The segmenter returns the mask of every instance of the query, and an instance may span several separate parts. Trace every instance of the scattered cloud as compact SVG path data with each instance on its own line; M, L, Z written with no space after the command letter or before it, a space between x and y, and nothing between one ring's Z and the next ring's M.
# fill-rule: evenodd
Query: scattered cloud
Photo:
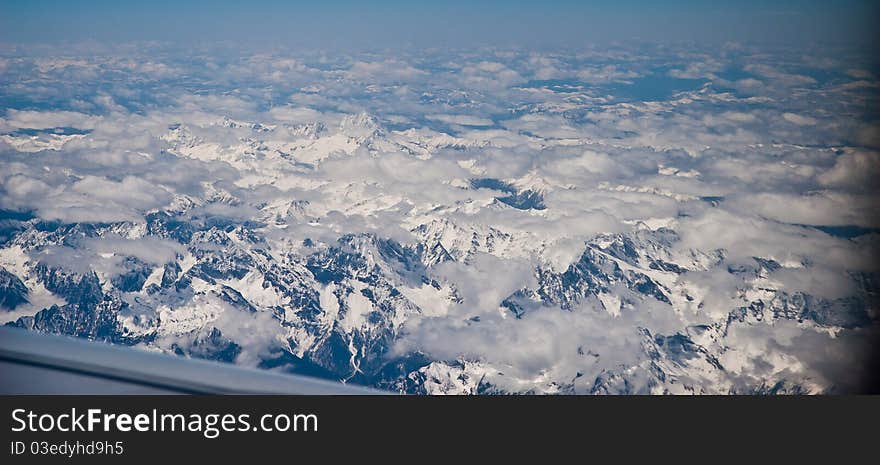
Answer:
M546 53L529 51L411 52L346 56L260 54L234 58L162 54L113 59L105 53L63 58L27 57L0 60L6 105L0 120L0 207L63 223L126 224L111 235L33 249L34 257L62 266L86 266L109 278L125 271L123 257L134 257L155 268L194 252L180 242L147 234L147 215L165 211L228 239L236 247L252 244L274 262L301 260L345 235L368 233L412 247L440 244L453 259L425 271L437 284L419 282L379 253L364 253L372 267L426 309L394 327L401 333L388 350L397 356L420 350L438 363L469 362L496 386L513 391L551 392L565 383L582 392L627 366L635 389L652 389L645 347L679 333L699 340L694 328L725 326L736 309L801 293L828 300L858 297L863 274L879 272L868 251L877 251L876 180L880 174L876 121L859 111L877 86L844 87L855 82L877 80L857 63L837 62L841 82L825 86L798 54L770 57L730 46L721 53L647 52L639 49ZM713 386L705 392L744 389L765 380L795 379L819 390L833 388L848 350L864 341L843 325L798 324L779 318L763 324L732 325L723 351L708 336L699 343L721 355L724 374L681 363L672 370L693 386ZM517 291L539 287L538 270L561 273L617 235L646 239L639 259L610 256L602 269L639 270L667 290L671 302L633 297L621 278L567 310L550 303L517 318L500 303ZM274 323L272 313L240 314L205 293L216 314L212 324L245 346L247 362L256 365L264 349L288 338L312 341ZM270 288L250 275L204 286L229 286L267 298ZM325 302L340 300L322 283L309 282ZM649 95L624 95L637 78ZM233 236L242 229L257 231L254 238ZM369 279L362 276L346 283L358 287ZM759 270L757 259L777 264ZM15 82L36 72L39 80ZM673 274L671 263L688 271Z

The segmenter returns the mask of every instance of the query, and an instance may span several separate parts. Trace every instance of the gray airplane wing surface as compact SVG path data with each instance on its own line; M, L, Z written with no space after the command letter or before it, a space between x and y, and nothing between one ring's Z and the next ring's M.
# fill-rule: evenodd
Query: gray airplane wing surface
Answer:
M386 392L298 375L285 374L202 360L184 358L130 347L119 346L69 337L32 332L16 328L0 327L0 394L277 394L332 395L387 394Z

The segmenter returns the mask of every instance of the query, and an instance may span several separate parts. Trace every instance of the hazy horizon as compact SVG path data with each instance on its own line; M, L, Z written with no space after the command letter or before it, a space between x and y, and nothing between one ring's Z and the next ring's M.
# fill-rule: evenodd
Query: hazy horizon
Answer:
M358 50L406 47L463 47L486 46L543 48L548 47L576 47L620 41L724 43L737 42L794 46L840 45L869 48L876 35L871 30L878 16L878 7L871 1L820 2L807 0L718 2L692 1L550 1L537 4L520 1L449 2L387 1L369 5L346 1L312 2L153 1L140 4L102 1L5 1L0 2L0 42L16 44L94 42L107 45L128 42L158 41L187 46L217 42L246 46L291 47Z

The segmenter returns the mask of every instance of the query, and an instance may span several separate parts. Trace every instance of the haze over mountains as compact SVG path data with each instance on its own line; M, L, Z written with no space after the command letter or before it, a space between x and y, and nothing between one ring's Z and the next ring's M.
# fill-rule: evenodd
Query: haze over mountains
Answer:
M869 57L842 49L763 48L731 43L721 47L625 44L544 52L526 48L392 51L355 54L281 51L240 54L148 44L65 50L9 45L0 63L0 323L274 370L303 373L410 393L803 393L858 391L878 325L878 180L877 75Z

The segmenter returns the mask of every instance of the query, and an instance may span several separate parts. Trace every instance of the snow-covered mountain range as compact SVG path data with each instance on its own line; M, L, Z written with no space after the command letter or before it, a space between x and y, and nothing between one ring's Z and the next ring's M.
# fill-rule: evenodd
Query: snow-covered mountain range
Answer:
M880 166L877 131L862 108L876 99L877 77L859 69L858 57L835 57L822 76L805 56L773 57L738 47L718 52L716 68L673 80L702 57L691 50L664 51L662 66L617 50L540 54L528 51L484 51L450 56L342 57L330 66L325 58L256 55L231 61L144 53L152 60L169 59L160 75L96 54L46 67L46 57L4 56L4 108L0 131L0 322L18 327L293 373L302 373L404 392L431 394L815 393L856 391L862 381L878 326L878 217L873 203ZM75 91L30 95L11 81L24 74L51 83L70 80ZM640 87L655 89L671 80L674 86L659 94L631 96ZM630 71L590 81L607 64ZM119 74L140 80L119 86Z

